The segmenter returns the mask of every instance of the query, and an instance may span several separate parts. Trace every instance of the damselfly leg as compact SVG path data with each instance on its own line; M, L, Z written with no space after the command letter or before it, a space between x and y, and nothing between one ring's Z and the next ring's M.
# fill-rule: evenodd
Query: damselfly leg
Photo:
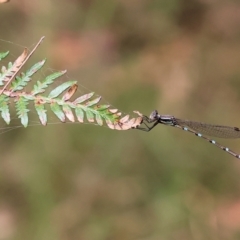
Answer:
M137 127L136 129L148 132L152 129L159 123L158 120L159 119L151 119L148 117L144 115L142 117L142 125L143 123L144 127Z

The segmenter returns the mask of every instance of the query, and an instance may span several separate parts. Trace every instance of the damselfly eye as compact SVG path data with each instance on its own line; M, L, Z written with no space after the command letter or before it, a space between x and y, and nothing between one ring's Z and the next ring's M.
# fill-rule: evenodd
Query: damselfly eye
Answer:
M157 119L158 114L157 110L155 110L150 114L149 118L152 120Z

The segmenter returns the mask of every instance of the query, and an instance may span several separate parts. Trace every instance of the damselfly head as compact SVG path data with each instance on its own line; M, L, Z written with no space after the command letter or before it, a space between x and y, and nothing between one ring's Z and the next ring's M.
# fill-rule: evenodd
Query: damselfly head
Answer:
M158 114L157 110L155 110L150 114L149 119L154 120L158 118Z

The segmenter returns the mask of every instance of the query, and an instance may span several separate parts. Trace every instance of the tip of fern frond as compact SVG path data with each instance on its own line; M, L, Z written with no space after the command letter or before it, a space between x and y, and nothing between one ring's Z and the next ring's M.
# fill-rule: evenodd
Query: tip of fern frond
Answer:
M143 113L142 115L139 111L132 111L141 117L143 117Z
M115 129L115 127L113 123L109 120L106 120L106 122L107 126L111 129Z
M128 115L125 116L113 123L109 121L106 121L107 124L109 128L117 130L127 130L136 128L141 125L142 121L142 116L143 116L140 112L136 111L133 112L139 115L139 117L135 118L128 119L131 117Z
M119 120L121 121L119 122L123 123L127 122L129 119L129 115L127 115Z
M135 118L135 122L132 124L131 128L134 128L132 129L136 128L141 125L142 121L143 121L142 117L137 117L139 118Z
M125 130L121 128L123 127L118 123L117 123L115 124L114 125L114 129L117 130Z

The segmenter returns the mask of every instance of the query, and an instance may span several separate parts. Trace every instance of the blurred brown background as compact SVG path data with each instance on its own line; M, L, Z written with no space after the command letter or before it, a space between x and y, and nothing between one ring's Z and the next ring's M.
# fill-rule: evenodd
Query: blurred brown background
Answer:
M45 127L41 126L17 129L0 135L1 154L0 161L0 239L39 240L165 240L181 239L188 240L240 239L240 162L226 153L204 141L177 129L160 126L148 133L135 130L120 132L88 124L56 124ZM13 1L0 5L0 51L10 50L11 54L5 62L14 60L23 50L24 45L31 49L41 36L47 37L29 62L29 66L45 57L49 60L46 65L46 73L42 70L42 77L50 71L68 69L68 75L63 80L76 79L80 84L102 96L109 102L122 111L127 113L137 110L148 115L156 108L161 114L170 114L183 118L206 122L240 127L240 1L192 0L43 0L39 1L27 0ZM240 141L220 140L220 142L240 152ZM80 87L79 94L86 91Z

